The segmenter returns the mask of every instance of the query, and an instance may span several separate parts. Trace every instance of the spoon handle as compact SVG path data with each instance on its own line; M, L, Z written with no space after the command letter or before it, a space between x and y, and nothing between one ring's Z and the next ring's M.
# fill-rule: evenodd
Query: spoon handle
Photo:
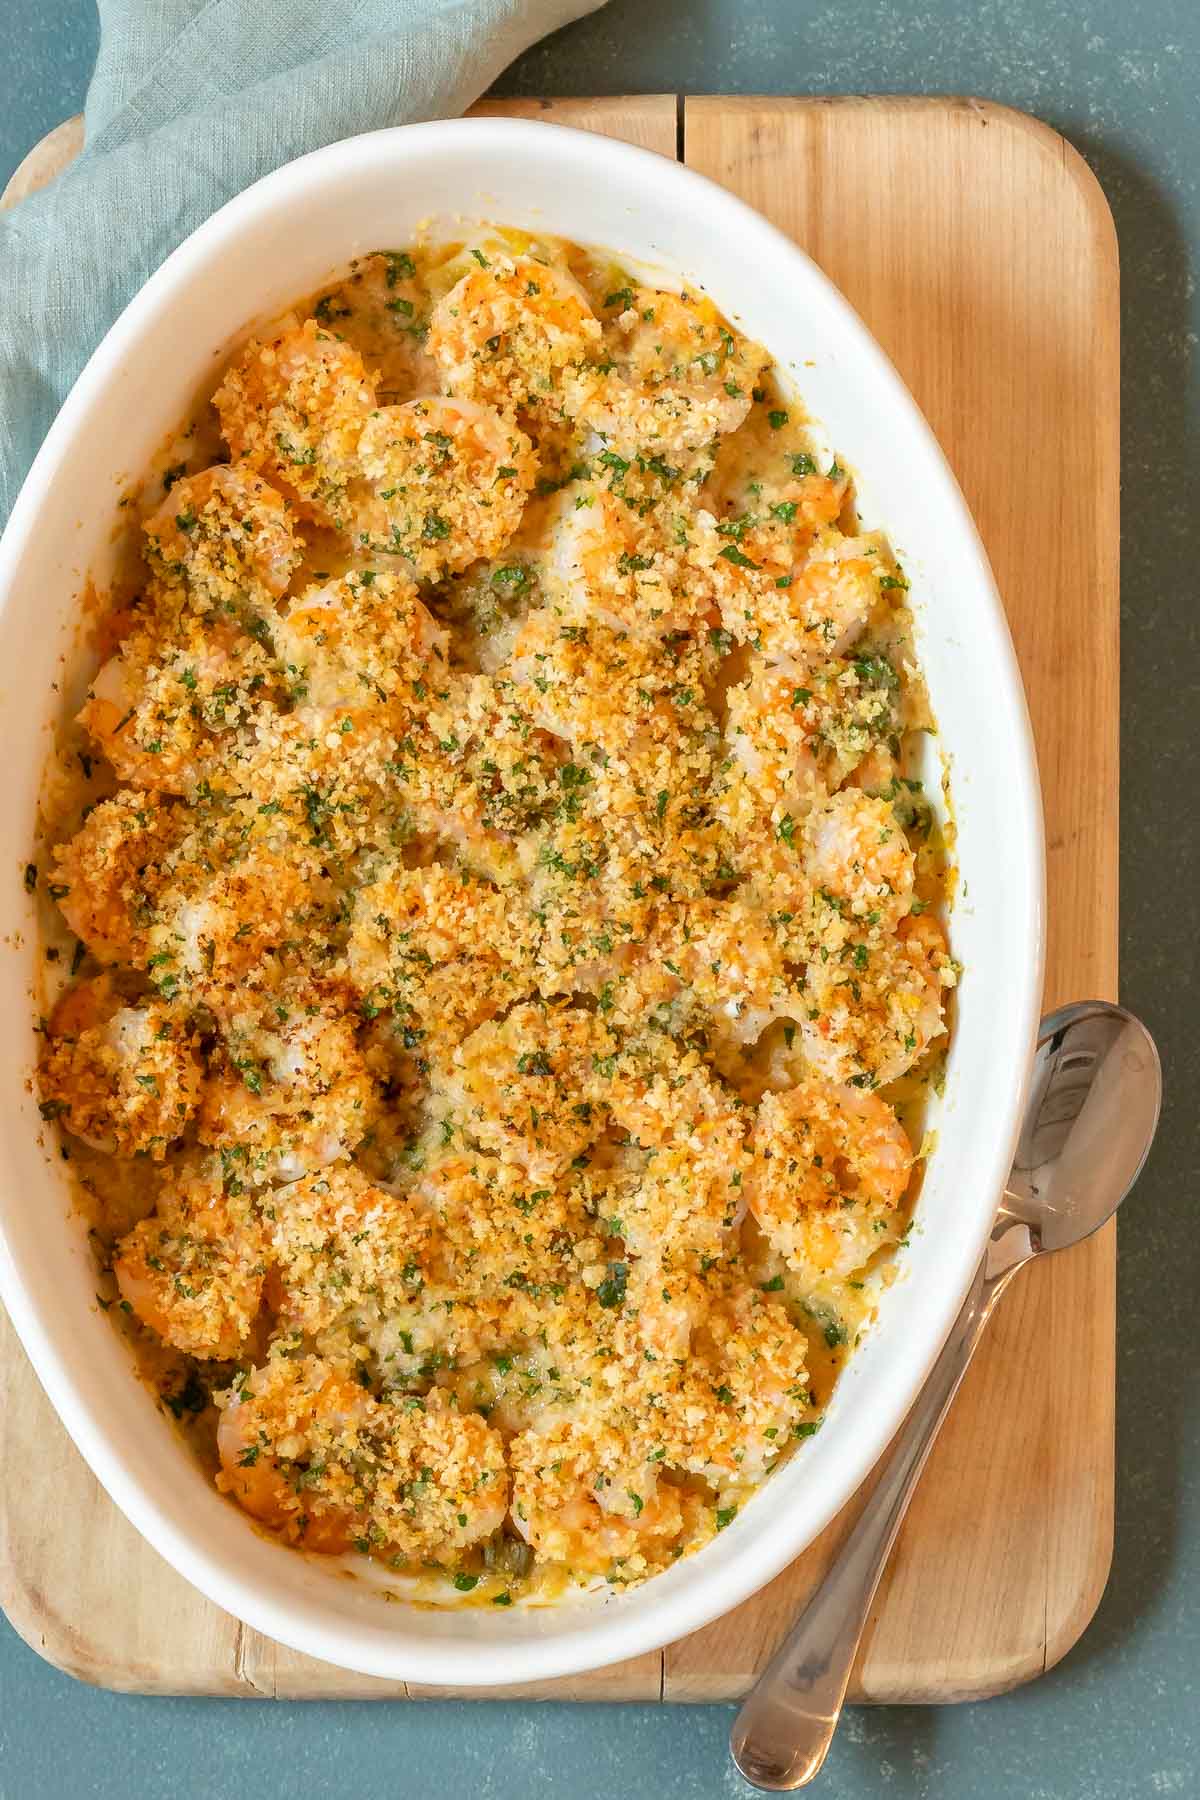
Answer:
M740 1709L729 1740L734 1763L748 1782L766 1791L789 1792L807 1784L822 1767L837 1725L853 1663L882 1572L932 1445L965 1373L984 1325L1003 1287L1030 1253L1024 1231L1023 1254L1014 1255L1011 1237L1000 1257L995 1239L974 1280L945 1345L882 1464L879 1480L858 1520L798 1620Z

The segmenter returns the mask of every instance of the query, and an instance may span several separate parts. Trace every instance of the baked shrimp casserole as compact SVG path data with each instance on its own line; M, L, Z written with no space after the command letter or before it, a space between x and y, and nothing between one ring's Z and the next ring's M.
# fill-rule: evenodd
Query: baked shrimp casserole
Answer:
M99 1298L223 1492L269 1533L309 1553L368 1557L416 1598L532 1603L581 1584L637 1582L709 1540L820 1418L834 1379L894 1273L922 1155L922 1099L939 1078L954 971L941 920L951 874L946 831L913 773L930 718L912 646L906 579L884 536L858 523L852 483L769 363L700 293L655 287L576 247L488 230L468 244L376 253L245 343L121 514L137 553L94 620L101 667L56 756L32 880L58 905L47 971L65 979L43 1022L39 1096L76 1174L101 1266Z

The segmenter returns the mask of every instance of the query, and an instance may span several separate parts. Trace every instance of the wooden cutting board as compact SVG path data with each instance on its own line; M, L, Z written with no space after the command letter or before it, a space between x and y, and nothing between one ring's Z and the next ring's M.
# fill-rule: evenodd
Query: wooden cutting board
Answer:
M847 294L899 367L946 449L983 533L1007 608L1033 712L1045 797L1051 910L1046 1003L1116 995L1118 708L1118 272L1114 229L1102 192L1080 157L1046 125L994 105L966 99L799 100L654 97L591 101L487 103L479 110L556 120L631 140L696 167L741 194L799 242ZM941 1701L990 1695L1042 1673L1078 1639L1107 1580L1112 1545L1115 1324L1113 1228L1024 1274L1007 1296L936 1448L883 1583L851 1687L852 1700ZM446 1692L356 1677L281 1648L219 1611L166 1566L113 1507L68 1441L6 1322L0 1317L0 1597L13 1625L44 1657L81 1678L118 1689L162 1693L404 1698ZM727 1618L668 1649L601 1672L502 1693L578 1699L713 1701L740 1696L756 1676L854 1515L854 1503L801 1560ZM34 153L19 192L48 181L79 148L80 128L72 120Z

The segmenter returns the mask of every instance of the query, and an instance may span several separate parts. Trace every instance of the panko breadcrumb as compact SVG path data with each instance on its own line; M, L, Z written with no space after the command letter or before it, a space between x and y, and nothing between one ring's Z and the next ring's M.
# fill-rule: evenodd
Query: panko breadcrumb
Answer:
M197 1108L203 1071L186 1017L160 1004L125 1005L108 975L69 988L50 1018L40 1073L43 1108L61 1116L71 1133L94 1146L120 1156L148 1154L161 1162L170 1146L182 1137Z
M358 457L375 499L360 521L359 541L369 550L402 555L422 579L455 572L500 550L518 526L537 466L527 436L490 409L466 400L421 399L371 413L359 438Z
M361 432L376 403L375 391L358 353L313 317L264 343L252 339L230 367L213 400L233 460L261 473L290 498L300 516L323 525L344 529L349 519L351 481L361 473L356 455Z
M113 1267L121 1297L139 1319L172 1347L203 1359L236 1358L248 1341L259 1313L267 1270L266 1244L258 1208L237 1179L217 1166L183 1166L166 1172L153 1216L137 1224L116 1246Z

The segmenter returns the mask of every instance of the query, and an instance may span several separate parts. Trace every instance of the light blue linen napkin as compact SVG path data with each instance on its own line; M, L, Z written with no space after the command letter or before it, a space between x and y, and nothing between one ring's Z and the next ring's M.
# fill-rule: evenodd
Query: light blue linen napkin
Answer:
M62 177L0 218L0 525L6 519L36 449L81 367L121 309L171 250L222 203L280 164L321 145L370 129L458 114L485 90L505 66L537 39L598 7L604 0L99 0L102 44L87 100L85 151Z

